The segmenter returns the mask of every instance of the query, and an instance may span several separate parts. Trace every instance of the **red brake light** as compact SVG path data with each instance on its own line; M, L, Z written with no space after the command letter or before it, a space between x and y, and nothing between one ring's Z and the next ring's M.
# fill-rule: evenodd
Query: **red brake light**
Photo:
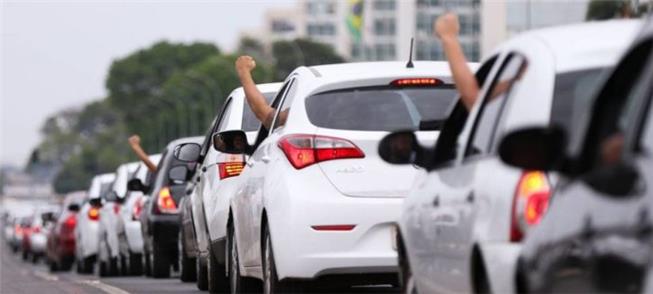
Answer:
M71 215L65 220L64 225L64 226L70 228L74 228L76 225L76 219L75 215Z
M523 173L518 183L513 202L513 212L511 230L511 241L516 242L521 241L528 228L538 224L548 207L551 191L551 189L546 174L539 171L528 171Z
M157 200L158 211L161 213L176 213L178 212L177 207L175 201L172 196L169 187L163 187L160 191Z
M39 226L33 226L31 232L34 233L40 233L41 229L41 227Z
M88 216L90 220L96 221L99 220L100 215L99 210L99 208L95 207L91 207L88 212Z
M232 162L218 163L219 176L221 180L230 177L239 176L242 171L244 167L244 163L242 161L238 162Z
M15 230L14 228L15 233L21 235L19 234L23 234L23 228L19 225L15 225Z
M305 167L316 163L330 160L352 158L365 158L364 154L353 142L343 139L323 136L309 135L289 135L280 139L278 144L292 165L297 169L301 169Z
M433 86L442 84L444 83L440 80L435 78L406 78L402 79L398 79L391 82L391 85L398 87L415 86Z
M143 201L142 197L139 197L139 199L137 199L134 205L132 213L132 218L133 220L137 220L139 219L142 212L143 206L142 200Z

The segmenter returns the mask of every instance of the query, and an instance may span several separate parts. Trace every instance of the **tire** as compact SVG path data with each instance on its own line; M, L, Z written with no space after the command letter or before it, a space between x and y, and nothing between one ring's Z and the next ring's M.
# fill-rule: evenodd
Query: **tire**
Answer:
M144 272L145 276L150 277L152 276L152 271L151 256L150 252L145 250L144 253L144 268L145 266Z
M139 276L143 274L143 266L144 268L143 256L142 254L132 253L130 251L129 256L129 260L127 269L129 275Z
M252 280L241 276L240 271L239 258L237 248L237 243L235 237L234 226L230 223L228 227L227 245L228 251L228 261L229 273L228 271L230 293L240 293L261 292L254 286L256 286Z
M56 272L60 269L59 268L57 264L56 261L53 260L49 258L47 258L47 262L49 270L52 273Z
M151 254L152 278L169 278L171 271L171 264L170 259L169 252L160 246L161 245L154 244L152 253Z
M197 273L196 258L193 258L186 255L186 249L184 243L183 234L180 230L179 242L179 246L180 250L179 254L180 274L180 280L183 282L193 282L197 280Z
M298 285L290 284L289 282L281 283L278 278L276 268L276 263L274 257L270 233L268 227L265 227L264 236L265 243L262 249L263 265L263 294L284 293L293 293L300 292Z
M77 273L82 274L91 274L93 273L93 269L95 262L95 258L94 256L91 256L84 258L81 260L77 260Z
M34 252L31 256L31 261L33 264L37 264L39 262L40 256L39 254L35 253Z
M103 261L100 260L98 264L98 273L99 277L108 277L109 275L109 267L107 262Z
M118 257L112 257L114 258L110 258L108 263L108 267L109 273L108 271L109 276L117 276L120 274L119 265L118 267L119 260L118 262Z
M23 261L27 261L29 258L29 253L25 250L23 250L22 253L22 259Z
M196 271L197 275L196 284L198 289L202 291L207 291L208 289L208 268L206 259L201 257L197 257L196 263L196 267L197 267Z
M65 271L70 271L72 268L74 262L74 258L68 257L63 257L62 259L61 257L61 261L58 265L58 270Z
M209 254L207 262L208 282L208 289L210 293L229 293L229 281L227 277L224 265L219 264L216 257L215 258L216 253L212 250L212 246L209 245Z

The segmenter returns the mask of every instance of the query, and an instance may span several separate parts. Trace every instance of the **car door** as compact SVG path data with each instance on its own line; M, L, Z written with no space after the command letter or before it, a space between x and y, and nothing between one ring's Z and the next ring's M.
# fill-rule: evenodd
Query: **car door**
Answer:
M540 247L536 259L544 261L551 266L543 273L542 284L530 283L531 290L559 292L580 291L626 293L642 291L648 269L653 259L651 205L653 198L650 187L653 176L651 116L651 96L653 92L650 82L653 78L653 65L651 61L651 51L653 44L650 40L631 51L619 65L596 100L580 154L573 162L577 169L569 183L559 187L542 227L553 226L553 231L542 231L528 240L529 244L547 243Z
M438 289L455 292L471 292L470 266L472 254L474 226L479 206L488 203L487 187L479 186L490 175L499 180L501 175L496 165L497 159L493 151L495 132L506 113L505 109L512 94L516 92L527 69L526 58L519 54L509 53L499 64L498 69L490 79L490 85L482 90L480 103L468 122L468 129L461 136L459 142L464 151L461 158L455 166L438 171L439 191L435 194L428 222L432 225L436 235L432 246L436 251L433 262L439 268Z
M236 211L237 224L236 233L239 258L245 267L255 267L260 266L260 223L261 202L263 191L263 183L267 164L270 160L269 154L272 142L269 139L270 131L261 125L254 147L255 149L252 155L247 159L246 164L238 180L243 180L242 187L234 198ZM271 106L276 109L278 108L286 94L289 86L293 80L288 80L282 87L273 101Z

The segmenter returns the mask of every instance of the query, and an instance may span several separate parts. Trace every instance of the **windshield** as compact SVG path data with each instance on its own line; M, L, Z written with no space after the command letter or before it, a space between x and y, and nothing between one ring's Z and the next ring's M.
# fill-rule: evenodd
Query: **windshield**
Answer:
M117 197L112 188L113 184L113 182L108 182L110 183L102 183L101 186L101 198L105 199L107 201L112 202L117 200Z
M334 91L319 94L309 97L306 101L307 114L311 123L319 127L335 129L365 131L425 130L439 130L442 123L447 117L457 93L452 84L443 86L412 88L380 87L350 89Z
M245 106L243 111L243 115L242 128L245 132L256 131L259 129L261 123L256 117L249 106L245 99ZM272 100L276 93L276 92L263 93L265 98L268 103Z
M551 123L559 126L566 130L570 130L574 122L574 118L578 118L583 111L590 103L593 94L591 90L597 88L601 73L603 72L604 68L595 68L586 70L576 71L558 74L556 77L553 101L551 115Z

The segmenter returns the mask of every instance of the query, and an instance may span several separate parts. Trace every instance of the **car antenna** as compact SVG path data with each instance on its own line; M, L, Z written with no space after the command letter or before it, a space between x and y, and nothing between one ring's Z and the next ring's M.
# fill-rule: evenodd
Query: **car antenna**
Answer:
M406 65L406 68L414 68L413 59L413 52L414 38L411 38L410 49L409 55L409 59Z

